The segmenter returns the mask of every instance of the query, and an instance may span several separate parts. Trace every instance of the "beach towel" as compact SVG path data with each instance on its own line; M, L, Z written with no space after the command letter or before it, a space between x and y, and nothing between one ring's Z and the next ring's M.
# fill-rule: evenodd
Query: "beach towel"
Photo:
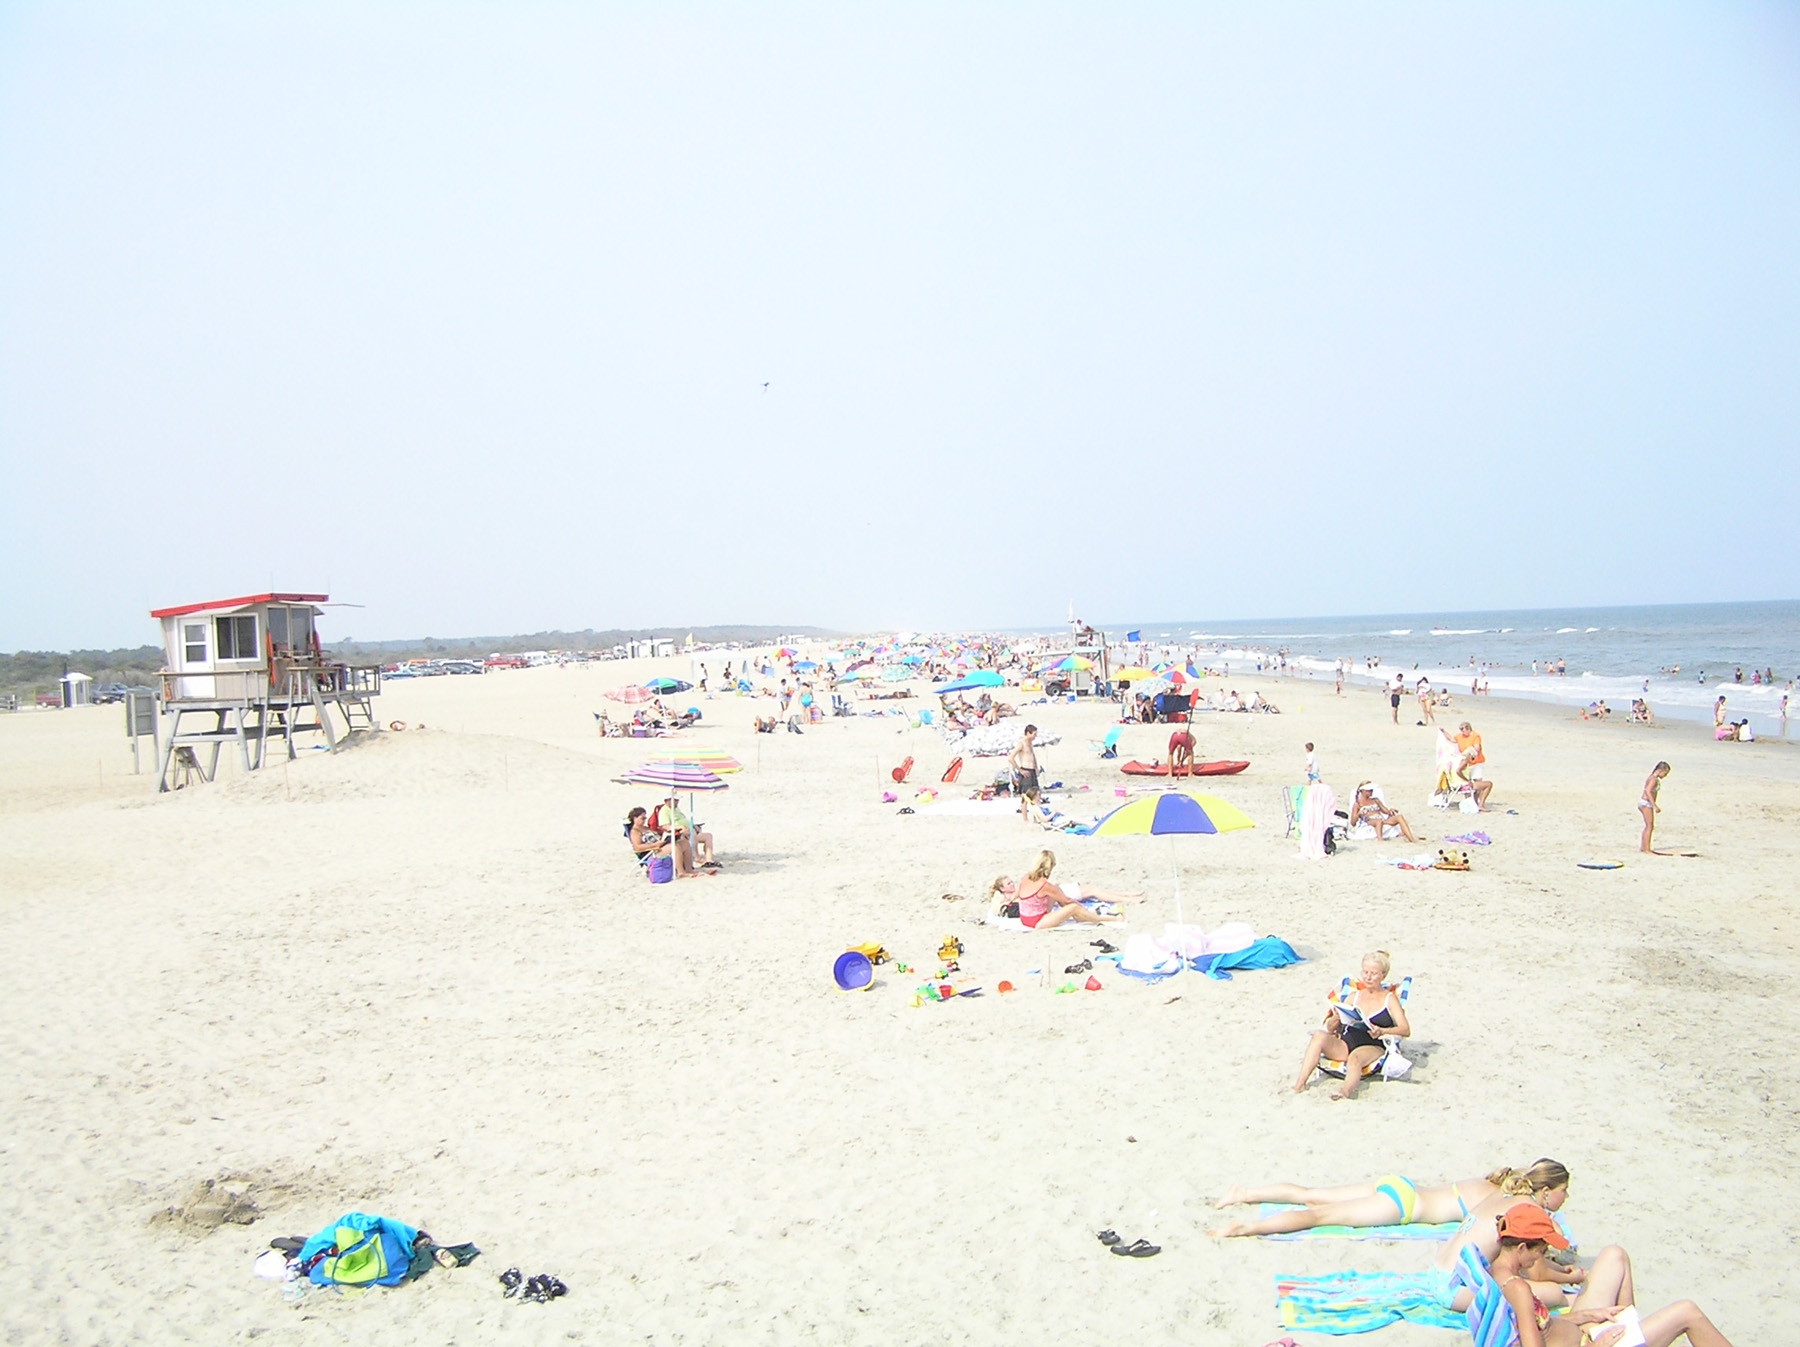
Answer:
M1325 833L1334 821L1336 806L1335 793L1323 782L1309 784L1305 789L1301 806L1300 833L1301 856L1305 859L1323 859L1327 854L1324 845Z
M1129 937L1118 964L1120 972L1155 982L1180 971L1181 958L1146 933Z
M1460 1227L1458 1222L1435 1224L1413 1222L1404 1224L1369 1226L1322 1225L1303 1230L1264 1235L1265 1239L1287 1241L1318 1239L1342 1239L1360 1241L1393 1242L1421 1241L1442 1242L1451 1239ZM1290 1204L1264 1203L1258 1207L1258 1218L1297 1208Z
M1229 953L1246 949L1256 941L1254 929L1247 922L1226 923L1211 934L1194 925L1178 925L1171 922L1165 926L1159 942L1165 950L1190 958Z
M1442 1307L1437 1296L1438 1275L1433 1272L1401 1273L1366 1273L1350 1271L1313 1277L1275 1277L1279 1318L1284 1329L1336 1335L1367 1333L1402 1320L1422 1325L1456 1330L1466 1327L1466 1316Z
M1268 969L1282 967L1303 961L1288 943L1275 936L1266 936L1239 950L1203 956L1190 961L1190 967L1215 980L1232 980L1228 969L1241 970Z
M1445 837L1444 842L1461 845L1480 846L1491 845L1491 839L1485 832L1475 831L1461 835Z

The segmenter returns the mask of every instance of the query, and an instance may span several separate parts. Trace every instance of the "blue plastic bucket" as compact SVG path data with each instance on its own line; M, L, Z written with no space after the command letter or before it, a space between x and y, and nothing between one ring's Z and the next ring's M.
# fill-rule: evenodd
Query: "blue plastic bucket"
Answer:
M867 956L857 951L847 951L836 958L833 970L834 981L840 991L863 991L868 989L873 979L873 965Z
M674 876L674 867L673 858L669 856L653 856L647 861L646 870L650 883L657 884L671 882Z

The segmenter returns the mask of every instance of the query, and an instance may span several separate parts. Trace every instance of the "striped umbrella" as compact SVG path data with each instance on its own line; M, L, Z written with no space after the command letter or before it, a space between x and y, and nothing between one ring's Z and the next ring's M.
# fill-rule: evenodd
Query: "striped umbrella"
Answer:
M720 775L738 772L743 770L741 763L727 753L716 749L687 746L682 749L679 761L693 764Z
M728 785L715 772L704 766L687 760L673 757L661 757L645 763L622 774L619 780L629 784L652 785L668 788L673 791L699 792L728 789Z
M606 692L602 695L611 700L627 704L641 704L651 700L653 694L640 685L627 685Z

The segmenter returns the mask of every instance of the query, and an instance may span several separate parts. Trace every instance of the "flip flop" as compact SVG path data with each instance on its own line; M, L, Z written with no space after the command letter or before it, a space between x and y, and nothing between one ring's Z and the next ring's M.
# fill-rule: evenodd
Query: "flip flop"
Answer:
M1121 1256L1141 1258L1155 1256L1161 1252L1161 1248L1140 1238L1128 1247L1122 1244L1115 1245L1110 1249L1113 1254Z
M1085 959L1077 963L1065 967L1065 974L1076 974L1091 971L1093 965L1091 961Z
M1103 1245L1116 1246L1121 1243L1121 1237L1114 1231L1109 1228L1098 1233L1097 1237Z
M505 1298L513 1298L518 1294L523 1280L523 1275L517 1267L513 1267L500 1274L498 1278L504 1288L503 1294Z
M1091 946L1098 948L1102 954L1110 954L1118 952L1119 947L1112 944L1104 939L1101 939L1090 942Z

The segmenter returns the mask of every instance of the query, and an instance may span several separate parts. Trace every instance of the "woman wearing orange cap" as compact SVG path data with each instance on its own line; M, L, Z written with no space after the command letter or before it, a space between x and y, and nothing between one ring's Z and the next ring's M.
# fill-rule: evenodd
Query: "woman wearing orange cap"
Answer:
M1629 1262L1621 1251L1607 1250L1619 1256L1597 1262L1581 1295L1567 1315L1552 1316L1521 1271L1538 1263L1549 1248L1567 1249L1568 1243L1546 1211L1533 1203L1519 1203L1508 1209L1498 1220L1499 1248L1489 1265L1489 1272L1513 1312L1516 1347L1609 1347L1623 1339L1625 1329L1617 1325L1584 1335L1582 1326L1609 1324L1621 1309L1634 1303ZM1640 1319L1645 1347L1667 1347L1685 1333L1693 1347L1731 1347L1730 1343L1693 1301L1681 1301Z

